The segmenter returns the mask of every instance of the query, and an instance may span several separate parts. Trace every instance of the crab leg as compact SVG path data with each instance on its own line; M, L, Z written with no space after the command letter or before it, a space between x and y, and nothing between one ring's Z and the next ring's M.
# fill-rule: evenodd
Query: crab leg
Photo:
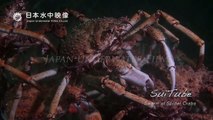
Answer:
M114 71L119 73L119 76L122 84L123 82L125 86L127 84L123 81L126 81L133 84L144 88L145 92L147 87L150 88L154 88L154 84L150 77L145 73L137 69L130 64L123 60L118 59L114 58L113 59L109 59L104 61L103 65L110 71Z
M36 39L43 43L44 43L51 47L54 51L54 52L58 52L57 51L56 49L53 45L45 36L38 33L27 30L17 28L13 28L13 27L1 24L0 25L0 31L3 32L10 34L10 33L23 35L31 37Z
M134 35L127 39L122 45L122 49L125 50L126 53L130 59L130 60L134 67L135 67L140 70L140 67L135 57L131 51L132 47L138 42L142 40L143 36L140 34L134 34Z
M122 95L125 96L125 97L130 99L136 102L144 105L150 108L155 109L155 106L153 102L146 99L138 96L125 90L125 87L124 87L117 83L109 79L107 78L109 77L102 77L101 80L102 84L113 91L115 93L118 95Z
M130 59L134 67L136 67L139 71L140 69L140 68L137 61L135 57L131 51L132 50L126 50L126 52Z
M48 59L49 58L43 57L30 57L30 64L36 64L47 63Z
M139 10L138 12L134 14L128 22L130 23L128 25L127 23L124 29L124 33L123 31L120 35L122 35L127 36L124 34L128 33L131 28L141 20L142 15L142 11ZM128 45L130 44L128 43L123 46L124 50L130 50L132 46ZM142 39L142 37L138 37L140 38L135 38L132 43L135 43L133 42L138 41ZM135 59L134 56L129 56L133 63L134 62L136 61L133 59ZM111 50L117 49L115 48L111 48ZM124 37L125 39L128 37ZM116 44L115 42L114 44Z
M161 25L157 23L156 24L165 34L165 36L166 34L170 41L171 40L174 44L172 48L174 51L178 46L180 41L179 38L178 38L171 32Z
M86 92L87 97L88 96L91 96L100 94L100 92L96 90L94 90Z
M136 24L141 20L142 15L142 11L138 10L138 12L133 15L129 21L129 25L128 23L125 29L125 32L122 34L125 34ZM130 49L132 48L128 45L128 46L125 47L127 48L123 47L130 59L133 65L134 66L138 69L139 69L138 64L135 58Z
M57 74L57 69L51 69L46 71L45 71L31 76L31 77L34 81L38 81L44 79L48 77L53 76Z
M142 16L144 16L143 12L144 11L138 10L138 12L133 15L129 21L129 25L128 23L125 29L125 30L124 34L123 32L122 35L127 33L127 31L128 33L130 29L141 20ZM138 62L137 62L135 57L134 56L131 51L132 46L127 43L128 44L124 44L122 48L125 50L131 61L133 65L134 66L138 69L140 69L138 65ZM134 42L133 43L137 41L140 41L142 38L142 36L133 36L133 39L132 37L130 42Z
M150 17L137 27L129 33L123 36L123 38L124 40L131 36L139 31L144 29L146 27L151 25L155 22L157 21L158 17L157 15L159 14L152 14L154 15L150 15L152 16Z
M8 120L14 120L15 119L15 115L19 102L20 101L22 96L22 92L23 88L22 89L22 84L20 84L17 90L15 99L12 106L10 113L9 118Z
M173 50L174 49L178 46L179 42L179 38L177 37L170 31L163 26L157 22L153 24L155 25L155 26L162 30L163 34L164 32L165 34L169 39L170 40L174 43L176 44L173 46ZM147 18L148 19L151 15L144 11L143 12L143 13L146 19Z
M138 10L138 12L133 15L129 21L129 25L128 23L125 29L126 32L124 34L129 31L132 27L140 21L142 16L142 11Z
M53 99L51 103L49 113L47 117L50 119L48 120L50 120L54 119L57 113L56 112L60 99L65 89L69 82L69 75L66 75L63 79L57 90Z
M96 100L100 100L104 98L105 96L105 95L96 90L94 90L86 92L86 95L90 97L94 96L98 96L94 99Z
M174 49L176 48L179 43L179 38L178 38L172 33L164 27L158 23L157 22L157 16L155 19L156 21L153 21L154 17L153 18L149 18L152 16L147 13L148 12L142 11L138 11L138 13L137 13L131 18L130 23L127 27L126 29L127 31L131 29L133 25L134 26L139 20L140 22L141 17L144 16L146 17L144 18L151 19L146 21L150 21L151 21L165 33L172 41L173 42L175 42L175 44L173 48ZM126 52L130 58L130 59L132 63L136 68L140 68L140 67L135 58L131 52L131 50L130 52L131 46L127 45L126 44L123 48L127 51ZM149 54L142 60L140 65L142 66L147 63L147 62L151 55L151 52L149 52ZM150 48L151 50L152 51L155 47L154 43ZM141 27L142 25L141 29L144 29L142 28L147 26L142 24ZM150 22L146 22L148 23ZM142 40L142 37L141 38Z
M161 31L151 26L150 25L147 29L147 33L149 34L151 38L161 43L163 47L166 57L167 62L167 66L170 72L172 82L171 80L172 87L170 88L173 90L175 87L176 80L175 69L175 64L173 56L169 48L166 44L165 41L166 39Z
M149 107L154 109L155 107L154 103L153 102L148 100L144 98L131 93L125 90L125 87L109 79L108 80L108 76L106 77L100 77L84 74L85 78L82 78L85 80L86 79L88 83L87 85L96 89L99 91L105 92L103 90L103 88L108 88L114 92L115 93L119 95L122 95L131 100L141 104ZM101 88L99 87L102 86Z
M162 44L166 55L167 63L168 68L170 72L172 83L171 82L172 86L171 88L172 90L175 89L176 79L176 77L175 72L176 74L175 69L175 65L173 56L169 48L166 44L165 41L161 41L161 45Z
M0 67L2 67L7 70L14 74L26 82L30 84L39 89L38 84L37 86L36 82L31 78L32 77L27 74L11 66L7 64L1 59L0 60Z
M200 47L199 58L198 62L197 67L198 68L203 64L205 51L205 44L204 40L203 40L198 36L190 30L182 25L181 25L179 21L170 15L160 10L156 13L163 17L166 21L177 29L184 33L190 38Z

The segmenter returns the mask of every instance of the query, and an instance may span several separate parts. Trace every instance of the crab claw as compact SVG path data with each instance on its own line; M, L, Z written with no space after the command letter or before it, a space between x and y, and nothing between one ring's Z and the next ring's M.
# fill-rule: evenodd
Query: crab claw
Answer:
M150 77L145 73L139 70L132 66L129 68L122 68L125 69L120 71L126 71L122 73L121 72L120 79L122 79L128 82L138 86L144 87L144 91L147 91L147 88L154 88L154 84Z
M126 81L127 82L135 85L141 87L143 87L144 91L148 90L146 89L148 88L152 88L150 89L154 88L154 84L150 77L145 73L135 68L135 67L128 63L123 60L118 59L114 58L113 59L107 60L104 62L104 66L108 68L110 71L114 71L120 74L119 75L119 76L122 84L123 82L124 86Z
M176 79L175 64L174 59L172 53L170 49L165 42L166 39L163 33L158 29L151 26L150 25L147 29L147 32L151 38L161 43L164 50L167 63L166 62L169 72L170 72L171 80L171 90L174 90L175 89Z
M161 43L163 46L166 56L168 69L170 73L171 77L171 81L172 87L171 85L171 90L174 90L175 88L176 81L176 77L175 72L176 74L175 69L175 64L173 56L169 48L166 44L165 41L161 41Z

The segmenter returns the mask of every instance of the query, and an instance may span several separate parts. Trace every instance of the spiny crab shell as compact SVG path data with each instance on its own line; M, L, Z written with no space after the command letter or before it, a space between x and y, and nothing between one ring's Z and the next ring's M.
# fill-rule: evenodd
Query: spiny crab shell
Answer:
M68 56L72 58L82 58L82 56L84 60L79 62L80 61L76 62L82 64L89 63L94 63L99 60L101 55L106 55L107 53L112 51L104 51L107 49L111 46L114 41L119 39L119 35L123 32L123 28L127 25L124 20L112 18L101 18L99 19L92 19L85 22L80 25L74 29L67 41L63 44L60 53L60 55Z

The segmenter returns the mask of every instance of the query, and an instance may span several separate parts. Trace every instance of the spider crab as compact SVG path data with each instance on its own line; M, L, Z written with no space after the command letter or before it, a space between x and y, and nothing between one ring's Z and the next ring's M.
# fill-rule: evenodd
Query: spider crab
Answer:
M67 10L65 11L76 17L81 21L81 25L72 30L73 32L65 43L63 43L61 47L57 49L45 35L35 32L26 29L26 18L23 18L22 21L17 22L10 18L15 12L19 12L25 15L26 9L25 11L24 3L17 0L19 4L13 4L11 7L15 9L8 9L4 22L0 24L0 34L1 40L8 38L13 39L20 35L26 36L33 39L36 42L44 44L57 54L61 56L67 56L73 59L73 61L65 64L66 70L66 74L58 88L54 97L50 105L48 117L50 119L54 119L57 114L57 108L58 108L60 99L66 87L69 86L69 93L75 96L86 98L82 93L82 91L72 86L73 79L77 79L81 73L87 72L95 66L99 64L99 68L118 75L121 85L113 81L107 76L99 77L95 82L99 85L110 89L118 95L121 95L136 102L146 106L152 109L155 109L155 103L138 95L129 92L125 89L128 84L134 85L143 88L144 91L155 88L154 83L147 73L140 70L141 67L148 62L156 43L160 44L164 51L167 62L167 65L171 80L171 89L175 89L176 78L175 71L175 62L171 51L166 42L167 39L177 44L179 43L179 39L163 26L158 23L159 18L163 18L170 24L190 37L200 48L198 67L202 64L204 57L204 52L205 46L204 41L195 34L192 31L180 24L180 22L165 12L160 10L151 15L144 11L139 11L129 19L125 18L106 18L90 19L77 11ZM42 88L39 86L37 81L57 74L58 70L54 69L48 70L44 72L33 75L29 75L11 66L8 61L1 58L0 61L0 66L21 78L24 82L28 83L42 91ZM153 44L150 48L150 52L144 57L142 61L137 61L131 50L137 42L140 42L145 36L150 38L153 40ZM131 62L131 64L110 54L119 50L124 50L129 57ZM91 108L95 111L98 111L93 107L92 103L87 103L78 97L74 97L84 106ZM85 118L83 119L101 119L100 113L87 115L84 112ZM80 111L85 112L78 104L74 104L72 107L76 108ZM21 97L22 85L20 85L18 89L17 95ZM32 58L31 63L32 61L43 62L40 59ZM14 101L14 108L16 108L19 101ZM141 18L145 18L147 19L141 23ZM10 114L14 119L14 112ZM93 83L94 81L88 80L87 82ZM107 58L104 56L109 56L112 58ZM83 58L80 60L77 58ZM119 119L119 115L116 119Z

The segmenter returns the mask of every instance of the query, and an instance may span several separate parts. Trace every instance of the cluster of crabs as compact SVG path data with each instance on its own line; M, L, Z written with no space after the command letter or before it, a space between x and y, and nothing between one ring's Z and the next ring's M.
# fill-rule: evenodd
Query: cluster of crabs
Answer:
M31 31L24 14L27 12L25 1L21 0L16 0L8 4L4 10L4 14L1 18L0 29L0 88L2 92L0 118L12 120L36 120L71 119L94 120L110 119L117 120L134 118L135 119L151 119L155 120L162 119L203 119L207 120L212 119L212 104L206 100L206 96L212 100L213 86L212 80L213 76L212 72L208 71L203 64L205 49L204 41L189 29L180 24L180 22L165 12L159 10L155 13L151 15L144 11L139 11L130 18L103 18L91 19L76 11L68 9L64 10L78 22L69 32L67 28L70 25L63 23L46 23L37 28L38 30ZM159 18L163 18L174 27L182 32L200 47L199 58L197 64L177 48L180 39L158 22ZM160 90L167 90L182 91L187 90L191 92L192 97L150 97L150 93L155 89ZM71 61L57 63L49 61L47 56L69 57ZM187 103L193 102L196 106L184 105L164 105L156 104L166 102L164 101ZM22 21L14 21L13 15L18 12L22 14ZM152 60L153 56L157 56L162 59ZM168 42L172 43L172 47L167 45Z

